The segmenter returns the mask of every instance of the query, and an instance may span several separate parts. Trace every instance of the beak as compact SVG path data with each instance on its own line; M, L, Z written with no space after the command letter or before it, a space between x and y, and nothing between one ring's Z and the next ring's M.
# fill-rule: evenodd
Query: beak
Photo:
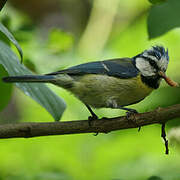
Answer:
M168 77L167 77L165 73L161 71L158 72L158 73L160 76L161 77L165 80L167 84L173 87L178 87L179 85L179 84L172 80Z

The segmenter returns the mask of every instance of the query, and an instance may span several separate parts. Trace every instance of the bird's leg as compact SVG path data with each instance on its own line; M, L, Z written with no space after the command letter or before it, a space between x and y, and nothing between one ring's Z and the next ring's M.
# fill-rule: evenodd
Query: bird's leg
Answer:
M126 113L126 115L127 119L132 122L136 124L134 125L137 125L138 126L136 122L132 121L130 118L131 115L139 113L134 109L126 108L127 107L118 106L116 102L112 101L114 102L110 104L110 107L114 109L120 109L128 111ZM140 131L141 127L139 125L138 131Z
M98 117L92 110L89 105L85 104L87 108L91 114L91 115L93 115L88 117L89 124L91 127L91 121L94 120L98 119Z
M98 118L98 117L92 110L89 105L85 104L87 108L90 112L92 116L90 116L88 117L88 121L89 127L91 127L91 123L93 120L97 120ZM98 131L96 134L93 135L96 136L98 135Z
M130 117L131 114L135 114L138 113L135 109L132 109L121 106L119 106L115 100L109 100L108 103L108 107L114 109L120 109L128 111L126 113L128 118L129 117Z
M117 107L120 109L128 111L126 112L127 118L129 118L131 114L137 114L138 113L137 110L129 108L121 107Z
M122 109L127 111L126 114L127 119L129 120L130 116L138 113L138 111L134 109L122 107L119 107L119 109ZM134 123L136 123L134 124L138 126L138 124L134 121L130 120ZM140 131L141 130L141 126L139 126L138 131Z

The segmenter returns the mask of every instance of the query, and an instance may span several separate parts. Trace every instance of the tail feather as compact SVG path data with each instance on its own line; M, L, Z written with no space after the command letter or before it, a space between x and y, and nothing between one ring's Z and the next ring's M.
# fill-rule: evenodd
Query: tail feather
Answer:
M55 81L55 76L49 75L26 75L22 76L16 76L4 77L2 80L5 82L53 82L54 79Z

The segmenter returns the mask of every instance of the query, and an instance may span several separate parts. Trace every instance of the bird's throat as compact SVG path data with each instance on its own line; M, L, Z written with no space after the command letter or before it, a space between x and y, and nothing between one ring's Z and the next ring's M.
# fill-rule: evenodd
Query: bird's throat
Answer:
M144 83L149 87L155 89L159 88L161 78L158 76L148 77L144 77L146 76L141 75L141 79L143 83Z

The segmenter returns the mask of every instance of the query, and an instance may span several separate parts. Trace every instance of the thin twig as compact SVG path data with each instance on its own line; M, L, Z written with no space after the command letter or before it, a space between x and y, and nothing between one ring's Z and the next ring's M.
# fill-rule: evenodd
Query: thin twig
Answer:
M162 123L162 127L161 136L163 139L165 143L165 154L169 155L167 154L169 154L168 141L166 138L165 125L165 123Z

